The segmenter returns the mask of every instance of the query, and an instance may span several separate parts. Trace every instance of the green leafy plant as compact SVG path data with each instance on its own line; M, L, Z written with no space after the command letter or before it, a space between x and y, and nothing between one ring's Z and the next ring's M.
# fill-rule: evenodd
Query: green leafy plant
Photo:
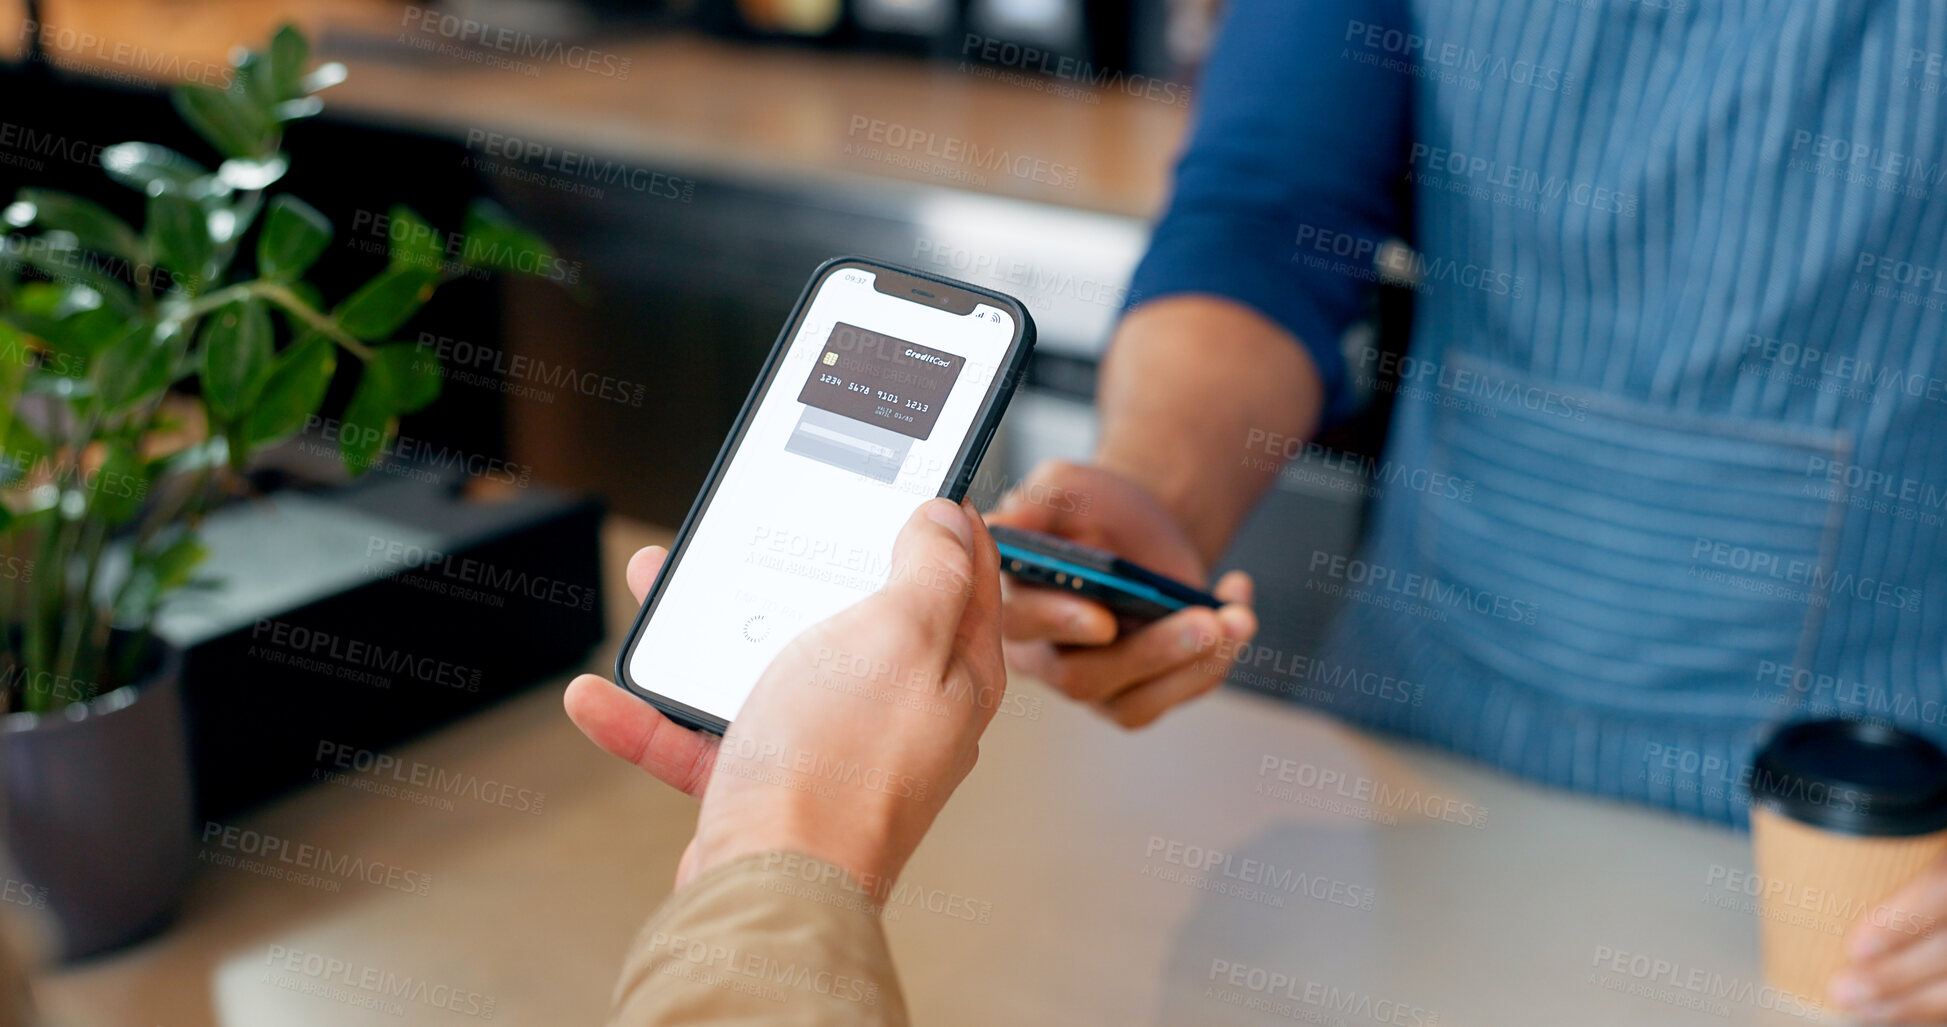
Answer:
M311 65L307 39L288 24L261 50L238 53L227 89L188 83L171 91L175 109L223 158L214 171L158 144L124 143L101 151L106 177L145 196L145 221L139 230L96 202L54 190L23 188L0 217L0 448L0 709L43 711L131 682L145 641L162 602L192 584L204 551L196 532L205 511L235 489L253 454L294 435L318 413L341 361L357 362L358 381L333 438L349 471L361 474L380 458L400 416L424 408L440 393L440 363L432 350L390 338L448 279L482 269L547 273L561 265L550 249L487 202L471 206L458 246L402 205L387 215L388 267L332 305L305 278L334 238L329 220L295 196L274 191L290 165L281 148L285 127L321 112L317 92L344 79L342 64Z

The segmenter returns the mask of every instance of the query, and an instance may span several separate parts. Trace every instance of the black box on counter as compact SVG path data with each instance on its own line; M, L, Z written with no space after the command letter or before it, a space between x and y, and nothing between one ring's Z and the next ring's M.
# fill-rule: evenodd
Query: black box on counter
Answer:
M219 819L333 771L340 754L380 751L581 664L604 635L600 569L601 503L532 486L481 494L400 468L383 468L360 481L319 490L288 489L225 507L206 518L203 536L210 553L198 576L220 580L222 588L195 590L172 601L158 618L157 634L184 651L183 688L200 820Z

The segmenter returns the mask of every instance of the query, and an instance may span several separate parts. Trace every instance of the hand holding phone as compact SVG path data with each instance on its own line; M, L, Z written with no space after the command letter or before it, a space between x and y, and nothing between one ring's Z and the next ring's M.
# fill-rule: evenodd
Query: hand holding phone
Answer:
M1216 611L1195 603L1143 626L1123 625L1106 605L1065 591L1038 587L1008 587L1004 601L1008 660L1014 668L1048 682L1073 698L1089 703L1126 728L1147 725L1172 707L1217 687L1228 674L1230 663L1255 634L1251 580L1243 571L1231 571L1207 588L1210 597L1223 603ZM1190 538L1150 491L1103 467L1053 460L1042 463L1003 499L988 521L994 526L1048 533L1103 550L1190 586L1202 587L1208 573Z
M1008 696L1001 652L997 556L977 513L936 498L909 513L892 550L895 560L917 570L800 635L766 667L726 736L678 728L656 708L592 673L572 682L563 701L572 720L599 746L702 801L696 833L678 868L677 885L744 854L779 851L808 854L846 868L866 892L882 897L942 806L973 765L982 732ZM647 596L667 554L655 546L638 553L628 566L629 587L639 599Z
M679 723L721 734L735 717L764 668L797 634L916 569L892 560L892 541L916 505L932 496L961 500L1034 345L1034 322L1012 297L931 275L856 258L842 258L819 267L782 331L617 659L617 682Z

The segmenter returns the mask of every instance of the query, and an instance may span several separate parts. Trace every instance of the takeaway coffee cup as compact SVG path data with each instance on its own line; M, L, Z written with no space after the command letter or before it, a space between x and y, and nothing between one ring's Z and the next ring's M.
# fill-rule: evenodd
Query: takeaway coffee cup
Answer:
M1831 975L1845 965L1844 936L1861 919L1913 934L1929 933L1936 926L1912 912L1893 908L1885 900L1947 849L1947 753L1921 736L1883 724L1844 720L1813 720L1790 724L1775 732L1753 762L1751 811L1764 972L1769 983L1786 992L1822 1001Z

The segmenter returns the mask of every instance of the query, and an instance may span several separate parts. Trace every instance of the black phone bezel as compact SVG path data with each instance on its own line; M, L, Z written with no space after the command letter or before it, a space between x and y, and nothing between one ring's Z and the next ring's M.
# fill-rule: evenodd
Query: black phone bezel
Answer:
M962 500L1031 356L1036 340L1036 327L1024 304L1012 296L917 269L853 255L830 257L816 268L785 322L710 469L707 479L681 524L664 565L640 607L616 657L614 681L620 688L647 702L680 725L721 735L728 729L729 720L663 696L634 682L628 671L629 658L672 573L683 557L694 528L707 508L744 437L757 406L772 385L783 356L791 344L814 297L830 274L851 267L918 279L970 293L1007 311L1015 319L1016 331L1007 354L937 495L957 501ZM884 291L883 277L874 284Z

